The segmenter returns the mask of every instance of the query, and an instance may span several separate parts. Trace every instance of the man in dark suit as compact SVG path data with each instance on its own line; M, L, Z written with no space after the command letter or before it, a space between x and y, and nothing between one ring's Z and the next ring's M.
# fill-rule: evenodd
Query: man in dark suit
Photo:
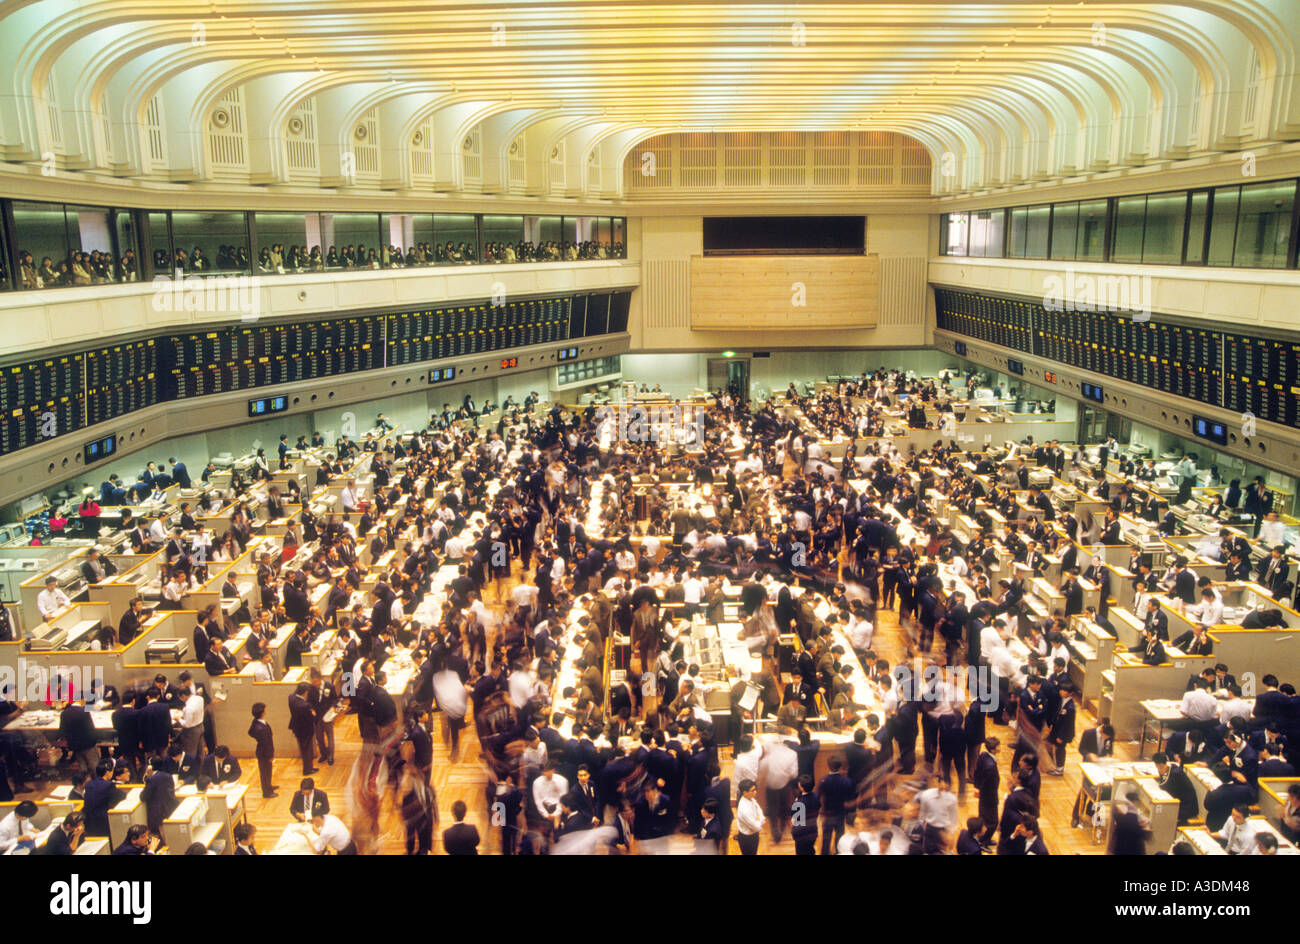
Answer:
M1167 661L1165 650L1160 640L1155 626L1148 624L1145 631L1145 640L1129 650L1134 653L1141 655L1143 665L1160 665Z
M201 775L207 777L215 784L238 782L242 774L242 769L237 759L230 755L229 748L225 745L217 745L214 751L205 756L200 767Z
M204 669L210 677L231 673L236 670L235 658L227 652L222 644L218 641L213 641L204 660Z
M174 458L168 458L171 465L171 479L183 489L189 489L193 486L186 465Z
M1200 815L1199 802L1192 784L1181 763L1171 763L1167 754L1158 751L1151 757L1157 768L1159 785L1179 802L1178 825L1184 825Z
M478 855L477 849L480 839L476 826L464 822L467 812L466 803L457 799L452 806L453 825L443 832L444 852L449 855Z
M1189 605L1194 604L1197 599L1196 576L1187 566L1186 559L1179 557L1174 560L1174 579L1170 595Z
M843 763L840 758L833 757L828 762L829 772L822 780L817 789L823 817L822 830L821 855L830 855L834 844L838 842L844 833L847 816L851 814L856 794L856 785L843 771Z
M981 855L984 851L983 841L988 833L988 827L980 816L967 818L966 828L959 833L956 844L956 855Z
M303 653L310 651L311 640L309 627L304 623L300 623L295 633L289 640L286 646L285 662L285 669L303 666ZM286 610L288 601L288 587L286 587Z
M1237 805L1249 806L1253 799L1253 793L1249 785L1235 780L1225 764L1220 763L1213 766L1213 771L1220 780L1220 785L1207 793L1204 800L1206 829L1216 833L1221 828Z
M93 775L100 761L100 750L92 716L86 709L84 699L79 698L64 707L60 713L58 736L88 776Z
M813 789L813 777L808 774L803 774L798 777L797 785L798 791L791 805L790 815L791 825L791 835L795 845L796 855L815 855L816 845L818 833L818 817L820 810L820 799Z
M1030 778L1028 771L1022 770L1017 773L1012 790L1004 800L1003 809L999 825L999 836L997 846L997 854L1007 854L1012 851L1014 839L1022 816L1036 814L1039 806L1025 787Z
M126 793L112 780L115 767L112 760L106 759L101 761L93 778L86 783L83 789L82 811L85 817L85 834L90 837L108 837L110 834L108 810L126 798Z
M290 812L296 819L302 822L310 821L313 817L330 812L330 805L327 794L323 791L316 789L313 778L307 777L301 780L299 790L295 792L291 801Z
M1000 744L997 737L987 737L984 742L984 747L975 763L971 776L972 783L978 792L979 801L978 805L979 817L985 825L987 837L991 837L992 831L998 826L998 792L1000 781L1000 774L996 754Z
M59 827L51 833L45 843L33 850L32 855L72 855L81 843L85 830L84 815L77 810L66 815Z
M263 798L277 797L278 793L272 782L272 764L275 755L272 729L264 719L266 708L265 703L259 702L251 706L252 720L248 733L256 743L255 754L257 759Z
M1078 747L1080 755L1084 761L1095 763L1099 758L1113 756L1113 747L1114 730L1107 717L1097 727L1085 729L1080 737Z
M1077 569L1067 570L1067 577L1059 589L1065 598L1065 618L1069 617L1083 612L1084 596Z
M162 693L155 687L151 687L146 694L147 702L144 708L140 710L138 718L138 730L141 748L146 757L164 754L171 740L172 726L170 711L165 703L160 700Z
M173 776L164 769L165 759L155 755L149 762L150 772L147 776L140 797L145 804L149 832L160 837L162 822L174 811L179 802L175 795L175 782Z
M1275 598L1279 598L1283 592L1286 584L1289 570L1289 564L1283 556L1283 547L1275 546L1270 552L1268 557L1264 558L1258 566L1256 582L1267 588Z
M303 776L310 776L314 771L314 740L316 728L316 717L307 696L312 686L306 682L300 682L293 693L288 697L289 719L289 728L297 741L303 766Z

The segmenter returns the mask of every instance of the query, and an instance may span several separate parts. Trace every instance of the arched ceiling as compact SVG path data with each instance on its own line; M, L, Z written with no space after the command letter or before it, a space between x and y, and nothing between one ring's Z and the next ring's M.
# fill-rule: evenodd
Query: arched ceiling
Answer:
M632 2L605 0L426 0L213 0L188 4L138 0L12 0L0 3L0 46L13 66L12 87L0 97L0 154L5 160L129 178L274 184L292 181L383 190L476 190L546 196L619 197L624 157L642 140L671 131L897 131L921 141L931 151L934 193L955 193L1229 151L1300 138L1299 0L1189 0L1173 3L924 2L920 0L801 3ZM307 102L314 120L307 156L285 136L290 116Z

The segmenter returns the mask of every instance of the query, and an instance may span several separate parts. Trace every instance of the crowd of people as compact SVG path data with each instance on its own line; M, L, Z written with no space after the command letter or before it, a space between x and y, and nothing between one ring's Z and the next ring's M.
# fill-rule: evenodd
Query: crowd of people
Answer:
M357 269L382 269L480 263L478 242L470 240L418 243L408 246L351 244L327 247L276 243L261 246L257 256L257 270L261 275ZM18 288L25 290L137 281L142 277L134 249L127 249L118 259L109 250L73 251L59 258L44 254L39 261L25 248L18 253ZM561 261L578 261L627 258L623 242L603 240L549 240L538 242L519 240L515 242L489 241L482 244L482 262L495 264ZM250 273L250 257L247 245L220 244L214 257L200 247L153 250L154 274L169 277L179 272L189 276ZM0 284L8 281L0 264Z
M445 409L411 437L396 437L382 415L361 445L341 437L320 474L347 477L364 456L372 490L364 502L348 476L340 513L316 517L305 504L281 556L263 555L251 610L234 617L253 626L245 652L257 661L280 624L298 625L290 650L298 660L328 630L337 631L335 677L313 676L290 707L305 777L334 756L320 724L330 710L356 712L362 742L343 851L377 852L385 809L401 817L408 853L429 853L438 815L432 775L435 714L455 763L464 726L473 721L488 778L483 797L503 853L669 851L673 835L689 836L696 853L757 852L764 830L776 844L789 832L799 854L1048 853L1040 824L1042 775L1062 775L1072 743L1084 760L1113 754L1113 730L1106 718L1079 732L1077 692L1068 677L1070 618L1084 613L1080 574L1105 586L1104 567L1081 549L1104 524L1078 521L1029 484L1026 459L1001 466L985 454L970 474L967 454L950 441L902 454L886 440L829 460L822 447L835 433L869 434L893 420L895 403L952 409L947 385L881 370L822 393L754 406L731 390L679 411L690 441L653 427L629 437L615 414L506 403L495 426L482 430ZM1225 784L1204 803L1207 820L1252 798L1260 769L1250 755L1290 765L1300 738L1300 696L1268 676L1271 689L1250 710L1206 715L1193 736L1167 746L1162 782L1176 782L1181 765L1207 759ZM728 599L739 602L740 635L762 668L747 681L726 682L730 724L724 738L704 703L710 685L687 657L693 617L721 623ZM212 676L235 668L223 645L233 626L213 610L201 615L194 640ZM1026 582L1060 551L1062 607L1041 620L1028 605ZM181 521L167 542L169 574L182 583L200 577L212 550L197 551ZM1100 483L1086 456L1052 442L1024 447L1025 456L1055 470L1080 469ZM230 530L211 541L220 554L238 555L252 535L244 496L234 493ZM902 656L895 665L879 655L878 615L897 608ZM268 798L273 735L255 710L251 732ZM963 540L932 508L937 496L970 514L980 529ZM410 663L412 680L403 711L384 685L393 660ZM1182 592L1182 562L1159 579L1138 559L1135 580ZM363 543L371 561L391 560L361 603ZM611 676L610 636L630 640L631 657ZM474 851L461 810L446 850ZM180 753L202 761L204 740L193 725ZM783 672L780 649L790 633L799 637L799 656ZM998 536L982 503L1005 511L1011 524ZM271 488L277 513L305 496ZM1017 522L1016 492L1043 513ZM957 810L973 788L978 813L959 823ZM1087 615L1106 626L1105 593ZM842 751L821 744L826 733L844 735ZM330 588L317 608L308 594L323 583ZM1151 616L1147 636L1159 640L1159 620ZM1194 679L1193 689L1235 682ZM158 537L140 523L142 547ZM1015 746L1006 770L1000 745ZM853 661L866 677L855 691ZM568 665L575 683L558 685Z

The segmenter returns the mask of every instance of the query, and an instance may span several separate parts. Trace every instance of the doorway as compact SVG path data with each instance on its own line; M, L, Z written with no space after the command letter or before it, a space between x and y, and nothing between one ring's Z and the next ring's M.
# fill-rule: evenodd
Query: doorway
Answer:
M728 390L734 395L748 400L749 394L749 360L745 358L709 358L707 364L707 380L709 393L719 389Z

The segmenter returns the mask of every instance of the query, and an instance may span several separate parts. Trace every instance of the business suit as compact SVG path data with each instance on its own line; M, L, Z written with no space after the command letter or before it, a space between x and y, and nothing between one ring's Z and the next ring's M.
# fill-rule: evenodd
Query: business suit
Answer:
M138 726L141 748L146 756L160 755L165 753L171 739L172 725L170 712L166 704L161 701L148 702L144 708L139 710Z
M976 760L971 779L979 794L978 813L991 834L998 824L998 793L1000 782L1000 773L995 755L985 750Z
M60 712L59 737L63 739L68 749L85 769L86 773L93 776L101 755L92 717L85 707L74 703L67 706Z
M791 836L795 845L796 855L815 855L819 829L818 821L821 805L818 795L812 791L805 793L799 793L792 802L790 814L791 824Z
M255 755L258 762L260 780L264 798L270 798L276 795L272 780L272 765L274 754L273 732L269 724L260 719L254 719L251 724L247 734L256 741Z
M462 822L453 825L443 832L443 843L445 853L449 855L478 855L477 847L480 841L479 833L474 825Z
M119 802L126 798L126 793L110 779L98 777L87 782L84 786L82 812L85 818L85 836L90 837L108 837L110 833L108 811Z
M314 772L313 764L314 758L314 739L316 728L316 718L311 706L305 696L296 693L288 696L288 705L290 714L289 727L297 741L303 766L303 775L307 776Z
M1199 802L1193 786L1181 764L1171 763L1165 776L1157 778L1159 785L1179 802L1178 824L1183 825L1200 815Z
M823 778L817 789L823 815L821 855L831 855L832 846L844 835L846 817L851 814L856 794L856 786L850 778L842 773L832 772Z
M294 815L301 815L304 820L309 820L318 815L323 815L330 812L330 805L327 794L319 789L314 789L310 795L310 812L308 812L308 798L300 791L295 792L291 801L290 812Z
M238 781L242 775L242 769L237 759L230 755L223 760L218 758L215 754L209 753L204 758L200 767L201 774L218 784Z
M171 814L178 804L174 790L174 780L171 774L163 771L156 771L146 779L140 798L146 805L147 820L149 831L161 837L161 823Z
M1004 801L1002 814L999 824L999 835L997 845L997 854L1010 854L1013 850L1013 835L1020 823L1021 817L1026 814L1037 814L1038 804L1026 789L1017 786L1009 793Z

